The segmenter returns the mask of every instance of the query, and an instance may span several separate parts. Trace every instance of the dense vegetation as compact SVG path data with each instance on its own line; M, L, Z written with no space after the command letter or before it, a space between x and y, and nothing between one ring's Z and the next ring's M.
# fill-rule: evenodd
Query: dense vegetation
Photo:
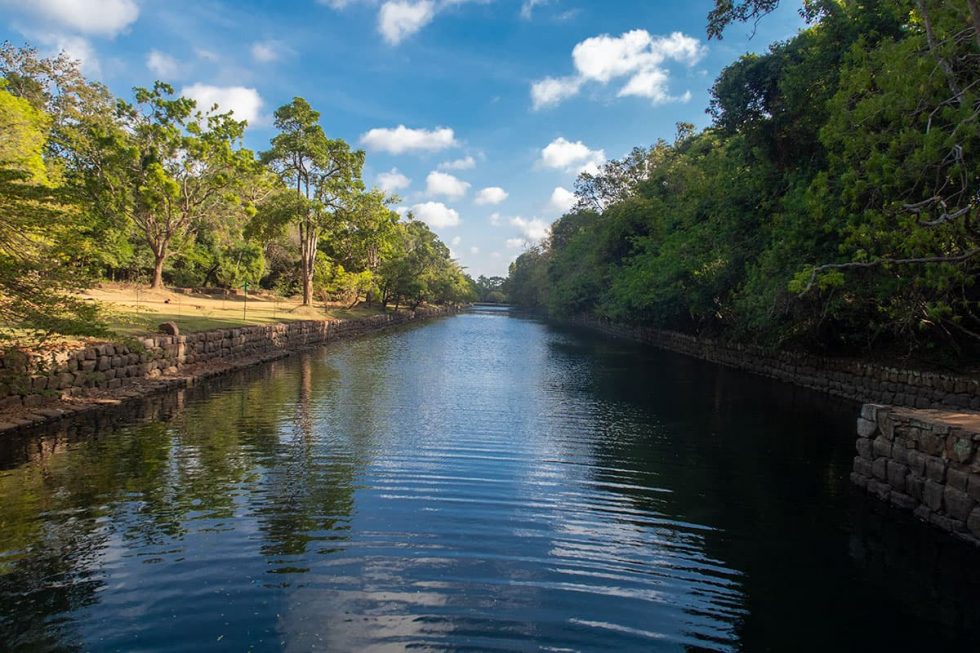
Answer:
M701 132L681 123L674 141L638 148L623 159L607 163L598 174L578 177L576 208L553 224L550 238L512 263L506 288L512 301L560 316L590 314L599 318L770 343L841 349L901 348L975 352L980 341L977 276L980 267L980 190L980 13L976 0L818 0L803 4L810 26L789 41L772 44L765 55L745 55L724 69L712 87L711 126ZM760 18L778 3L773 0L720 0L710 18L709 34L718 38L731 21Z
M391 207L398 199L366 187L361 177L365 154L325 135L318 113L301 97L275 111L276 134L269 150L257 155L241 144L246 124L218 107L199 107L160 81L151 88L136 88L131 101L114 98L103 85L84 79L76 62L65 56L45 60L33 50L5 44L0 49L0 335L95 334L102 332L98 306L80 300L75 292L100 279L125 280L161 288L165 282L180 286L264 287L284 295L301 294L305 305L320 299L354 304L363 300L386 306L465 302L476 297L476 288L434 233L410 215L402 220Z

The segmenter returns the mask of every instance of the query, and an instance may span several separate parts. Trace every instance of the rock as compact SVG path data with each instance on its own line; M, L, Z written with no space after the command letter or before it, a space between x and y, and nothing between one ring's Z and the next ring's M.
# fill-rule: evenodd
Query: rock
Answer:
M874 434L877 429L876 423L862 417L857 419L857 432L860 437L867 438Z
M980 538L980 507L976 507L971 513L967 521L967 525L971 533Z
M173 336L180 336L178 325L174 321L169 321L163 323L158 326L158 332L168 335Z
M944 492L944 498L945 512L954 519L961 521L966 521L971 511L976 504L966 493L951 487L947 486Z

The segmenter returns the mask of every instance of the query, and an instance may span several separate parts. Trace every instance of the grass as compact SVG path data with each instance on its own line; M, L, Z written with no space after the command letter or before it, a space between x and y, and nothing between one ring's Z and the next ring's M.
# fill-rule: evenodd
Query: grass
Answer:
M109 328L117 334L131 336L155 333L162 322L171 321L176 323L182 332L192 332L216 329L304 320L349 319L379 314L382 309L358 307L351 309L338 305L326 305L302 306L298 298L287 299L268 294L249 295L247 300L242 296L213 296L198 294L186 294L128 286L105 286L87 291L83 296L87 299L100 302L107 310Z

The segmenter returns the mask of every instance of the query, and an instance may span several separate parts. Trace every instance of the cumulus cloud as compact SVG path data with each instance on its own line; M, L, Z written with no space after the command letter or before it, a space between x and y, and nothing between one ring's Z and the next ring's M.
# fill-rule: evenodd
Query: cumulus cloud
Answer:
M549 77L532 84L531 93L533 109L537 110L556 105L562 101L577 94L583 83L582 78L575 77L553 78Z
M564 214L571 210L575 205L577 201L575 194L563 187L559 186L554 189L550 198L548 205L548 209L559 214Z
M146 59L146 64L147 68L161 79L166 80L171 80L179 76L180 67L178 62L172 57L164 53L157 50L151 50Z
M441 170L456 170L456 171L473 169L476 164L474 157L467 155L469 156L459 159L440 163L437 167Z
M462 240L460 236L455 236L451 241L451 246L456 246L460 245L461 241Z
M488 187L479 191L476 196L475 201L476 205L494 205L499 204L506 200L509 195L505 190L499 187Z
M380 173L376 178L376 185L382 190L387 193L394 193L410 186L411 180L396 168L386 172Z
M605 85L617 79L627 80L619 89L618 96L639 96L651 100L655 105L691 99L689 92L676 97L669 92L669 72L665 65L669 62L692 66L702 59L707 50L699 40L677 31L667 36L654 36L645 30L636 29L615 37L607 34L586 39L573 47L572 56L577 75L561 78L549 77L532 84L531 91L532 106L535 110L555 105L577 94L585 83L593 82Z
M94 48L86 38L78 36L67 35L56 33L37 34L38 40L45 46L58 53L64 53L74 60L78 61L83 72L92 77L98 78L101 74L101 67L98 57Z
M448 207L444 204L440 202L427 202L414 205L411 209L416 218L435 228L452 227L457 226L460 222L460 218L457 211Z
M518 228L522 235L524 240L529 242L535 244L548 237L550 233L550 225L543 220L537 218L527 219L518 216L513 218L509 221L511 225Z
M181 95L196 101L198 109L206 112L216 103L220 112L231 111L235 120L247 120L252 126L259 121L263 100L256 89L239 86L229 86L223 87L197 83L181 89Z
M82 34L113 38L137 20L139 13L139 6L135 0L32 0L28 3L14 0L0 0L0 6L8 7L43 23L60 27Z
M524 0L521 7L520 14L523 19L528 20L532 18L534 9L535 7L549 3L551 0Z
M432 130L407 128L403 125L399 125L395 128L373 128L361 136L360 143L372 150L387 152L391 154L400 154L413 151L437 151L457 146L452 128L438 127Z
M595 173L600 165L606 161L604 150L592 150L581 141L572 142L562 137L558 137L540 151L539 165L544 167L564 170L577 173L586 172Z
M432 0L389 0L381 6L378 16L378 30L386 42L392 45L397 45L406 38L416 33L432 21L435 16L436 6Z
M479 247L475 246L471 246L470 249L470 253L474 255L479 254L480 250Z
M492 226L499 226L502 224L501 217L499 213L495 212L489 216L489 221Z
M429 196L441 195L453 199L460 199L466 194L470 186L468 182L463 181L450 174L436 171L431 171L427 177L427 186L426 191Z

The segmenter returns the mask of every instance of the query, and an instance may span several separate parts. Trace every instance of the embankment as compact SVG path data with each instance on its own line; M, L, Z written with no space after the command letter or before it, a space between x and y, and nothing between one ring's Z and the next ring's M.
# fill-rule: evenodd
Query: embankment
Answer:
M210 377L273 359L339 339L352 337L416 321L444 316L456 311L452 308L422 308L417 310L346 320L318 320L214 330L175 336L157 335L124 342L96 344L72 351L57 352L43 357L12 353L0 359L0 431L27 427L163 390L185 386L198 379Z
M662 349L679 353L860 402L919 408L938 408L980 410L980 383L975 377L887 366L867 361L823 357L788 351L773 351L755 346L738 344L645 327L633 327L580 317L574 323L617 337L632 339Z

